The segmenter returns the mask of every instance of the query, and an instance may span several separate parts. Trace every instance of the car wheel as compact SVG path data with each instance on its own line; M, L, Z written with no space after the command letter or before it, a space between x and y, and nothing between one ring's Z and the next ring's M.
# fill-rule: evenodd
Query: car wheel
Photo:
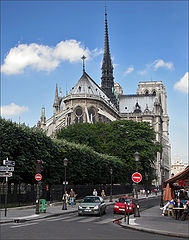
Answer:
M106 214L106 209L104 209L104 214Z
M114 214L117 214L115 213L117 212L113 211Z
M101 210L99 210L99 216L103 215L102 214Z
M82 216L82 214L78 213L78 216Z

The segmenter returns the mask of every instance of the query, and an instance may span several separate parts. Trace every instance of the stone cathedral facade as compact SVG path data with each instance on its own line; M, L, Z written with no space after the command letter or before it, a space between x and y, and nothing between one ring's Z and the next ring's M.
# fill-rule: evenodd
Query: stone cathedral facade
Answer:
M157 177L155 184L160 185L163 177L167 180L170 176L170 155L169 132L169 119L167 111L167 96L165 88L161 81L151 81L139 82L136 94L130 95L124 95L122 87L118 83L114 82L113 71L113 66L110 54L109 41L108 34L107 13L105 13L105 31L104 52L102 64L101 86L97 85L95 81L86 73L84 61L85 56L82 57L83 63L83 74L75 85L66 96L61 96L61 89L59 92L57 84L53 106L53 116L46 120L45 111L44 106L41 111L41 117L38 126L45 130L48 136L54 137L56 135L56 131L69 125L76 123L88 123L103 122L108 123L117 120L130 120L140 122L149 122L154 128L156 136L156 140L163 145L163 154L157 153L156 164L155 169Z

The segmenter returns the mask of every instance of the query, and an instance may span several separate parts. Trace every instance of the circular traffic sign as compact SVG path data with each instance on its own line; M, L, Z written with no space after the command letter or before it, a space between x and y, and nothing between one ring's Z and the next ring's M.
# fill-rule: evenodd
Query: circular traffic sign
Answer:
M39 181L42 179L42 175L40 174L36 174L35 177L36 180Z
M142 175L140 173L136 172L132 174L132 181L136 183L139 183L142 179Z

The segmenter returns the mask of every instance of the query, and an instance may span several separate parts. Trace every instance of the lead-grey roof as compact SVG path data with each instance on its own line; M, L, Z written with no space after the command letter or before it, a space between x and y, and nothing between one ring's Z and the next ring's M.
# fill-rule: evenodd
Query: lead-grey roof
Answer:
M69 93L69 94L73 95L84 94L89 94L98 96L104 98L104 100L108 101L109 99L106 95L96 83L90 77L85 71L82 76L76 84Z
M151 111L152 112L154 108L154 104L156 96L151 96L153 95L148 96L140 95L120 95L119 98L120 101L119 102L120 113L133 113L135 109L135 108L137 101L139 105L142 112L148 107L149 111Z

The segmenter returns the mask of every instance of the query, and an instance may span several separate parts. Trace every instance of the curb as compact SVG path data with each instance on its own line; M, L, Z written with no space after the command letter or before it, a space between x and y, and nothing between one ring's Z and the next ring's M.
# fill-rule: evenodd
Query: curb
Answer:
M124 228L129 228L134 230L146 232L159 234L162 235L177 237L184 238L189 238L189 235L185 234L178 233L174 233L161 230L146 228L136 226L128 225L123 225L120 220L122 219L122 218L118 220L117 223L119 225Z

